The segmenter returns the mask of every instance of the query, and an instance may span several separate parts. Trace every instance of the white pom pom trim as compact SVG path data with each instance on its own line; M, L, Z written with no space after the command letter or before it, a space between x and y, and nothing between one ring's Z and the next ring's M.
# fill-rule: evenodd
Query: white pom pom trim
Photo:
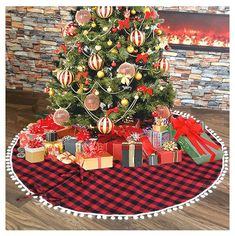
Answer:
M182 210L186 206L188 207L206 197L211 193L213 193L213 189L216 189L218 184L220 184L224 179L224 177L228 170L229 155L226 147L225 147L221 137L218 136L215 131L211 129L205 124L205 129L221 144L224 155L222 161L222 166L220 174L211 186L210 186L198 195L191 199L183 203L166 208L161 210L135 215L108 215L91 213L79 212L59 206L54 206L40 196L33 196L33 198L38 200L43 205L54 209L64 213L71 214L75 216L82 217L86 216L89 218L105 219L118 220L128 220L129 218L138 219L143 219L146 217L150 218L159 216L159 212L162 216L167 213L171 213L173 211ZM9 173L10 177L15 183L19 189L27 195L35 194L29 190L21 181L17 176L13 170L12 157L13 151L15 146L18 141L20 132L12 140L6 151L6 169ZM190 117L196 120L194 117L187 113L181 112L176 110L171 114L180 115L184 117ZM197 122L201 122L198 119ZM27 128L22 129L26 130Z

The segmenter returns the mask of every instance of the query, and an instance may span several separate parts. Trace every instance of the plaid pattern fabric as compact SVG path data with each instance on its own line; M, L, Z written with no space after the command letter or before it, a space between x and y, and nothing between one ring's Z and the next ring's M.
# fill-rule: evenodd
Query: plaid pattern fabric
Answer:
M197 195L210 186L218 176L222 167L222 160L212 163L206 163L199 166L195 164L191 158L184 154L182 162L155 166L149 166L146 159L142 167L123 168L119 161L114 161L114 168L89 171L81 170L77 164L65 165L58 161L54 162L49 159L41 163L31 164L23 159L16 157L18 144L14 148L12 159L14 171L22 182L33 192L41 196L54 205L57 205L77 211L90 213L130 215L160 210L189 200Z

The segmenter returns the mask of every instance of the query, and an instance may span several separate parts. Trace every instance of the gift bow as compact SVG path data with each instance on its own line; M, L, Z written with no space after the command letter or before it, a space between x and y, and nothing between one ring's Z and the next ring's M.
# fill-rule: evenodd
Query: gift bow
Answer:
M108 109L106 113L108 117L112 112L116 113L119 112L119 108L117 107L113 107L115 108Z
M126 84L128 86L130 83L131 76L130 75L126 75L118 73L117 76L117 78L121 78L121 82L122 84Z
M156 10L151 9L151 11L147 11L145 14L145 19L147 19L151 18L152 20L156 19L158 15L157 14L155 11Z
M173 151L178 149L177 144L173 141L167 141L163 143L163 149L166 151Z
M130 20L129 22L129 18L127 18L123 20L118 20L119 27L119 31L120 30L124 28L129 29L130 25L129 24Z
M79 78L88 78L88 71L83 71L85 72L78 72L75 79L77 81L81 79Z
M51 130L58 130L64 128L63 126L58 125L54 123L53 119L53 115L52 114L48 115L45 119L41 119L37 121L37 124L34 124L41 128Z
M86 129L83 130L79 132L78 132L76 136L78 141L84 141L90 139L90 134L88 130Z
M138 54L136 58L136 62L138 62L142 60L144 63L147 63L148 59L148 55L149 57L148 53L140 53L142 54Z
M102 145L98 144L95 140L93 140L82 144L83 150L84 151L80 154L86 158L90 158L99 157L103 152L103 150Z
M33 134L43 134L44 132L44 128L42 128L39 124L35 123L37 124L33 124L29 129L30 133Z
M140 92L148 93L150 96L153 95L153 91L152 88L144 86L145 85L141 85L137 87L137 91Z
M32 139L34 140L30 140L28 144L28 147L31 148L38 148L43 146L42 141L38 139Z
M186 136L192 144L196 149L200 155L206 154L206 152L201 148L203 147L206 149L211 156L210 161L214 161L214 160L216 156L214 152L210 149L210 147L216 149L217 151L220 147L216 144L200 136L204 131L203 130L200 124L198 123L192 118L187 119L180 116L181 117L175 118L171 117L171 122L173 127L176 131L175 139L176 141L182 136Z

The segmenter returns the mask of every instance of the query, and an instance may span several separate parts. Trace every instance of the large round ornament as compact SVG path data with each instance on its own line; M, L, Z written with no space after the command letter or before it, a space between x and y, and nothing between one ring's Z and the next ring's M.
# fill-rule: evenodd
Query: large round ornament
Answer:
M68 22L64 28L64 30L62 30L62 33L63 37L68 36L75 36L77 33L75 31L77 28L77 26L74 22L70 21L72 22Z
M76 12L75 18L76 22L80 25L83 25L87 23L91 20L91 15L89 11L87 10L80 10Z
M74 78L74 76L73 72L72 72L68 70L60 70L57 74L57 78L63 87L65 87L69 85L73 82Z
M97 54L93 54L89 57L88 62L88 66L93 70L100 70L102 68L104 61L101 56L100 56Z
M135 73L135 69L134 65L133 65L129 63L125 62L126 63L121 64L118 69L117 71L120 75L121 74L125 76L128 76L130 78L134 77Z
M155 108L157 109L153 112L153 116L159 118L169 118L171 114L171 113L168 107L163 105L159 105Z
M157 65L157 69L159 70L163 73L165 73L169 72L170 67L170 63L169 63L168 59L164 58L162 58L158 60Z
M59 125L63 126L64 124L65 123L69 121L70 115L69 113L66 109L62 108L58 108L60 109L56 110L53 116L53 121L58 125Z
M136 31L135 29L132 33L131 31L130 37L130 41L134 43L137 47L138 45L138 47L143 45L145 41L145 33L142 32L136 29Z
M96 9L96 11L97 15L101 18L108 18L112 15L113 11L113 7L111 6L98 6Z
M113 128L113 124L111 120L107 117L103 117L99 119L97 123L97 127L100 132L104 134L107 134L111 132Z
M84 106L85 106L87 110L92 111L96 111L100 106L100 101L99 97L92 93L93 94L89 94L85 99L84 102Z

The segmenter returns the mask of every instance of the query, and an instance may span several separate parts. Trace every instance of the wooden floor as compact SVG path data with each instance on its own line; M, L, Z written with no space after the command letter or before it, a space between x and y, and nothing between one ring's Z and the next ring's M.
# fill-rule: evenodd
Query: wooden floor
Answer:
M214 230L229 229L229 183L227 174L224 180L213 193L204 199L190 207L187 207L179 211L149 219L121 221L117 220L102 220L76 217L62 213L39 204L37 201L31 200L24 202L16 202L16 198L23 195L6 173L6 229L9 230L129 230L195 230L199 229L204 230ZM45 95L25 94L13 92L7 92L7 99L6 110L7 114L6 121L6 145L9 145L13 136L29 123L37 120L35 114L45 112L46 104ZM209 127L216 131L223 139L226 145L229 145L229 112L204 110L185 108L178 108L181 110L190 113L200 120L204 120Z

